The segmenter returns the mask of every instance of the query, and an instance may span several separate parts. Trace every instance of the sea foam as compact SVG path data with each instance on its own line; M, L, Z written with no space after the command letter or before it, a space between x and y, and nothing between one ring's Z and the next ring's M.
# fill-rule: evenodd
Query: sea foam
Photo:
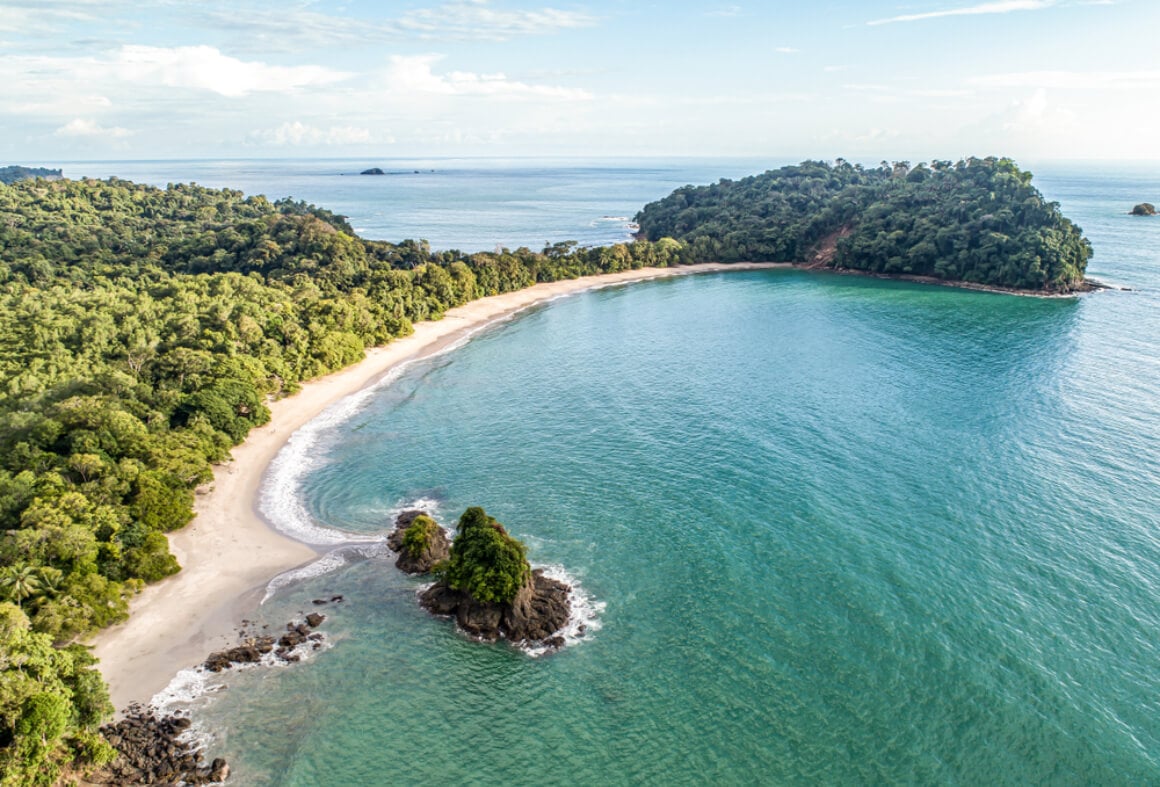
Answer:
M606 602L595 600L576 578L569 574L563 566L554 564L537 567L543 570L544 576L566 584L571 588L568 598L571 609L571 614L565 626L556 633L564 638L566 648L581 642L594 632L602 628L601 616L606 606ZM530 656L537 657L553 652L552 648L541 646L522 646L521 649Z
M298 582L332 573L353 562L358 558L372 558L390 553L385 541L380 538L373 542L349 544L333 549L317 560L304 566L281 573L269 581L260 604L264 604L280 590Z
M318 523L308 512L301 496L301 483L317 464L323 435L358 414L369 402L377 391L397 380L406 365L401 363L373 385L339 400L292 434L270 464L262 485L259 503L259 511L275 529L297 540L314 545L332 545L380 541L382 536L369 536L352 533Z
M271 462L263 480L259 501L259 511L273 527L287 536L311 545L321 546L376 542L383 537L352 533L320 523L310 515L303 501L301 491L302 483L326 453L320 449L324 436L355 416L383 389L394 383L415 362L441 356L459 349L485 330L512 319L521 309L467 329L453 341L433 353L397 364L372 385L338 400L292 434Z

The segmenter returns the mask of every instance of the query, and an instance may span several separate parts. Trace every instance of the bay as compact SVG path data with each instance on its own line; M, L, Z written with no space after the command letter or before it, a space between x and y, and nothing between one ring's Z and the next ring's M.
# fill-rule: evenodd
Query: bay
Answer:
M272 625L307 609L311 598L342 592L348 601L328 609L330 646L296 667L231 673L228 689L192 701L215 756L226 756L245 784L965 782L970 783L1148 783L1160 776L1160 650L1154 635L1160 621L1160 222L1126 216L1130 206L1160 192L1158 173L1075 165L1037 171L1039 186L1085 229L1097 250L1089 272L1132 289L1047 301L793 270L706 275L588 292L532 310L446 355L415 365L322 438L299 495L316 523L358 533L383 533L398 508L423 500L448 525L467 505L482 505L528 543L533 563L553 565L577 583L593 617L585 634L558 654L534 658L510 647L473 643L416 607L417 580L401 576L384 557L362 558L280 589L260 613ZM639 192L697 179L673 162L652 183L635 168L620 176ZM599 185L572 182L587 217L603 211ZM356 226L376 208L350 212Z

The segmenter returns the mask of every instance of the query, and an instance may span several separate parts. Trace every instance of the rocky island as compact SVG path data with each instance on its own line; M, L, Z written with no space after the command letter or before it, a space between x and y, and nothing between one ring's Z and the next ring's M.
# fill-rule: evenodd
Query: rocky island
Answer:
M459 627L472 636L488 642L503 638L518 644L559 648L565 644L561 633L571 616L570 587L531 568L527 560L525 545L508 534L504 526L479 507L470 507L459 519L454 540L448 549L442 529L424 512L410 511L401 514L387 544L399 553L398 566L409 573L434 573L439 580L420 594L420 604L432 614L454 617Z
M1146 202L1138 204L1130 211L1130 215L1139 216L1152 216L1156 215L1156 207L1151 203Z
M415 510L408 510L398 516L395 529L388 537L388 547L398 555L396 566L407 574L429 574L435 567L448 559L450 554L450 542L442 528L426 512Z

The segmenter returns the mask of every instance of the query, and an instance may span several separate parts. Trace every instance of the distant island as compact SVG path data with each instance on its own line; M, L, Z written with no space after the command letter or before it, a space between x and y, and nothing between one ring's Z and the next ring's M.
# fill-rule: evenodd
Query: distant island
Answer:
M39 178L50 180L63 178L62 169L35 168L13 165L0 168L0 183L11 184L21 180Z
M378 167L373 167L362 171L358 174L371 176L392 175L417 174L421 174L420 170L416 169L409 172L398 171L394 172L388 172Z
M1152 216L1156 215L1156 207L1151 203L1146 202L1138 204L1130 211L1130 215L1139 216Z
M679 188L664 199L646 205L636 216L641 237L655 242L667 237L688 245L693 261L788 261L807 266L1050 293L1066 293L1085 290L1084 271L1093 251L1081 231L1031 185L1032 173L1019 169L1011 159L988 157L916 165L900 162L869 169L846 162L805 162L734 181L726 179L709 186Z

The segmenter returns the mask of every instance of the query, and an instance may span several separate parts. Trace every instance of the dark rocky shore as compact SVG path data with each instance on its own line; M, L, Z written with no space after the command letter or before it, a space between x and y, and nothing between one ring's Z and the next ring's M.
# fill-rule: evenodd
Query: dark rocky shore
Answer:
M514 600L509 603L480 602L465 592L452 589L440 581L421 593L419 599L421 606L433 614L454 617L460 628L470 635L486 641L494 641L502 637L519 644L536 645L559 648L565 644L564 638L557 633L566 626L571 614L569 598L571 586L544 576L542 569L532 571L531 581L521 589Z
M88 777L87 781L92 784L127 785L167 785L181 783L189 785L220 783L229 777L229 766L223 758L216 758L207 765L200 751L187 741L181 740L179 736L191 726L190 719L178 716L157 716L153 710L135 704L127 710L124 718L117 722L103 726L99 732L119 753L118 758L100 773Z
M313 630L325 620L327 616L317 613L311 613L306 616L304 623L287 623L286 632L279 637L267 635L257 636L247 636L241 644L226 650L211 653L202 666L207 670L213 672L220 672L235 665L257 663L267 654L273 652L277 659L286 663L296 663L301 657L293 652L299 645L310 641L314 650L319 650L324 635Z
M127 708L122 719L102 727L100 733L118 753L117 758L108 766L85 778L84 783L96 785L192 785L218 783L229 777L229 767L224 759L216 758L207 765L196 745L179 737L192 725L189 718L173 715L159 715L154 709L135 704ZM298 662L301 657L295 650L308 643L313 650L320 649L325 635L314 630L326 620L326 615L315 612L306 615L303 622L288 622L281 636L257 634L251 621L244 621L238 635L243 639L238 646L211 653L201 666L206 670L217 673L239 665L258 663L268 654L285 664ZM343 596L332 596L330 600L316 599L315 604L343 602Z

